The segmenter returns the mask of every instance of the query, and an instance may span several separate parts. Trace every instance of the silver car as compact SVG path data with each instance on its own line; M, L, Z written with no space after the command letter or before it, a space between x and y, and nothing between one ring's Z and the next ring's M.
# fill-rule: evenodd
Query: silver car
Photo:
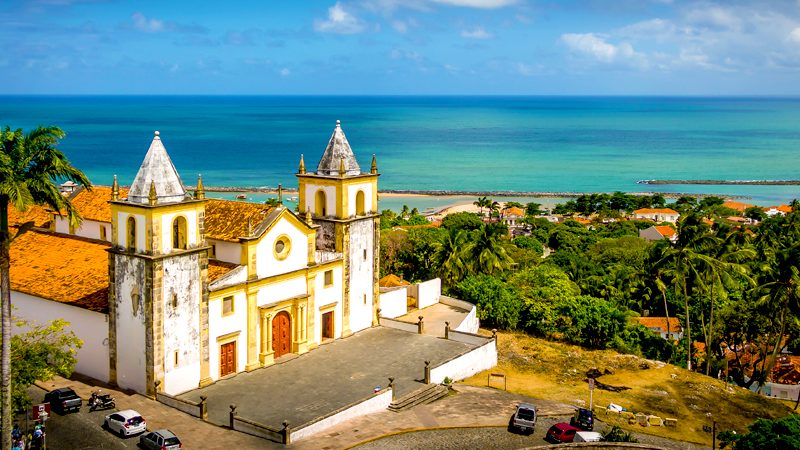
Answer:
M163 429L146 433L140 436L139 441L140 446L145 449L160 450L177 450L182 448L182 444L176 435L167 429Z
M141 433L146 431L146 421L139 413L133 410L123 410L107 415L104 420L103 426L113 432L117 433L119 436L124 437Z
M537 416L535 405L527 403L521 403L517 405L515 412L510 421L509 428L514 430L518 430L524 433L532 433L536 424Z

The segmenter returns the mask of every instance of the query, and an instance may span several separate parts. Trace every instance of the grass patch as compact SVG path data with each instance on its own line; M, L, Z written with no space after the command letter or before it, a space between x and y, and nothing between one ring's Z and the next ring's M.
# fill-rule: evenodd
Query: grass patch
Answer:
M498 367L466 379L464 383L486 387L488 373L505 373L509 392L585 407L590 402L585 373L593 367L608 373L599 379L604 383L616 386L628 386L630 390L615 392L594 389L593 400L595 407L604 407L611 403L618 404L633 412L678 419L678 426L673 428L630 425L618 415L599 413L597 418L611 424L616 424L628 430L707 445L711 445L711 433L703 430L703 426L710 426L716 421L718 431L735 430L740 433L756 418L779 418L791 413L791 409L786 403L755 394L745 389L671 365L630 355L623 355L610 350L592 351L576 346L534 338L523 333L498 332Z

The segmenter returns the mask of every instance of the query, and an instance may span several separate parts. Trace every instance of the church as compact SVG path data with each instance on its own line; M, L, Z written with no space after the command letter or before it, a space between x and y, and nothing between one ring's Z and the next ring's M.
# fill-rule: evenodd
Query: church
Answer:
M206 198L201 177L192 193L187 191L157 130L129 189L118 186L116 175L112 186L78 189L68 195L83 220L79 227L71 227L64 215L35 206L24 213L9 211L11 227L34 221L34 228L15 240L11 250L11 286L14 315L41 323L61 317L71 323L70 329L85 343L77 355L76 372L148 395L160 392L175 395L239 373L274 364L281 356L308 352L329 340L341 338L378 324L379 222L377 211L378 174L375 156L368 171L362 171L338 121L315 170L307 170L301 154L297 175L299 192L297 212L283 206Z

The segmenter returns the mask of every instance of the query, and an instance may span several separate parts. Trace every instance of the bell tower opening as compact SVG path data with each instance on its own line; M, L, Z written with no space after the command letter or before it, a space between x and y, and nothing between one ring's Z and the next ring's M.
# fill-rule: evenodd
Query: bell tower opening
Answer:
M359 215L364 215L365 213L365 196L363 191L359 190L356 196L356 214Z
M136 251L136 242L137 238L136 233L136 220L133 216L129 216L127 220L127 238L126 247L131 251Z
M327 201L325 192L321 189L316 192L315 199L315 214L320 217L326 217L326 201Z
M174 219L173 224L172 242L174 249L187 249L187 221L183 216L179 216Z

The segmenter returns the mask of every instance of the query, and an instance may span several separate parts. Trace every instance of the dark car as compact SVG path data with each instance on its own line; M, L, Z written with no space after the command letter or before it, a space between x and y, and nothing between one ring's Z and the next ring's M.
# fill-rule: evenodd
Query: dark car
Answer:
M509 430L518 430L524 433L533 433L537 418L535 405L527 403L521 403L517 405L515 412L511 418L509 424Z
M573 442L576 433L579 429L566 423L555 423L548 431L544 439L553 443L569 443Z
M51 409L61 413L62 414L69 411L79 411L82 403L81 398L70 388L59 388L45 394L44 400L46 403L50 403Z
M145 449L160 450L176 450L182 448L182 444L176 435L167 429L163 429L146 433L140 436L139 441L140 447Z
M573 416L570 420L570 425L574 426L586 431L592 431L594 423L593 413L591 410L583 408L578 408Z

